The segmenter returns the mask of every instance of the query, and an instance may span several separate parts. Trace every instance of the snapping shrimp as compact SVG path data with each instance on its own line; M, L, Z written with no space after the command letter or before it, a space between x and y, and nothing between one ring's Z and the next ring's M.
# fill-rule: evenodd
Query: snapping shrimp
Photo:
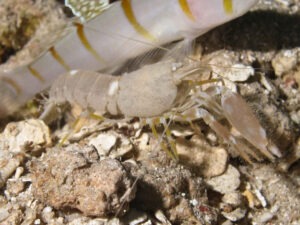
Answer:
M259 160L259 156L252 150L232 135L226 127L216 120L214 116L220 118L225 117L231 125L235 127L249 143L256 147L264 156L271 160L275 160L274 155L281 156L280 152L275 145L267 139L265 130L261 126L245 101L237 94L222 86L213 86L206 91L202 91L196 81L192 81L188 78L197 74L200 70L198 62L186 62L179 63L172 60L165 60L154 64L145 66L131 73L126 73L121 76L116 76L83 70L76 70L61 75L54 83L51 87L49 94L49 106L56 104L62 104L67 102L79 105L83 108L104 116L120 116L126 119L136 117L146 121L153 128L159 120L166 127L165 118L176 120L188 120L192 121L202 119L221 137L235 148L246 161L251 162L250 156ZM215 95L221 95L221 103L215 100ZM176 158L176 152L172 155Z
M173 41L182 39L188 42L193 40L200 35L221 24L240 16L249 10L258 0L212 0L208 1L204 0L123 0L113 4L96 17L88 21L84 25L77 23L73 26L73 33L67 36L51 48L43 55L28 65L11 69L7 69L4 65L0 67L0 91L5 94L0 100L0 118L15 111L23 104L39 92L50 86L60 73L74 69L102 71L122 66L125 61L147 51Z

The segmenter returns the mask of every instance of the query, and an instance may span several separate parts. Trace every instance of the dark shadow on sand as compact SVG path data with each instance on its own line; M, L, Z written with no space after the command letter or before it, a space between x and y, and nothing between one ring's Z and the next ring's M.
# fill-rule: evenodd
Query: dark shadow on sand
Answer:
M234 50L232 51L242 50L263 51L263 52L275 50L295 48L296 47L300 47L300 15L294 15L282 14L271 11L256 11L247 14L235 20L218 27L202 36L198 40L205 48L205 53L209 53L221 49Z

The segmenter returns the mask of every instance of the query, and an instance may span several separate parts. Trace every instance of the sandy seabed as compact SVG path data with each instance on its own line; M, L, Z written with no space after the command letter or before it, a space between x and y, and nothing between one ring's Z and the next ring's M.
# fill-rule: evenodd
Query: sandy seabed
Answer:
M179 159L178 164L162 150L158 140L146 125L143 129L137 120L117 123L90 121L76 134L72 134L70 113L62 110L58 118L49 125L35 118L38 110L34 107L26 107L14 115L1 120L2 131L0 138L0 225L35 224L71 225L80 224L90 225L111 224L220 224L224 225L237 224L262 224L277 225L300 224L300 166L299 162L300 152L300 5L299 0L281 0L276 1L262 0L252 11L237 19L213 30L197 39L196 47L204 68L209 67L214 74L236 81L227 87L238 91L248 103L267 132L268 138L278 146L284 156L272 162L265 160L258 162L254 160L252 165L244 161L230 146L225 144L202 120L195 122L199 132L184 123L172 123L170 129L176 143ZM25 64L31 61L59 36L44 38L52 29L63 29L66 19L58 3L50 0L36 1L21 1L0 2L0 60L6 67ZM71 134L61 147L57 143L67 134ZM157 128L160 133L164 129ZM237 65L242 69L235 69Z

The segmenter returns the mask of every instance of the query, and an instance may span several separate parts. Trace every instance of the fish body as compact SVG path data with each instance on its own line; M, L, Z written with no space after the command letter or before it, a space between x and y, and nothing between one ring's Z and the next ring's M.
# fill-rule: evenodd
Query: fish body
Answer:
M256 0L212 0L208 1L204 0L166 0L162 1L158 0L124 0L115 3L96 17L90 20L83 25L76 23L71 34L65 37L52 47L43 55L29 65L7 70L0 66L0 89L1 93L7 93L0 101L0 116L4 116L16 110L23 104L30 99L37 93L49 87L56 78L61 74L72 69L93 70L97 71L102 70L107 70L116 66L120 66L129 59L170 42L178 40L182 40L191 41L200 35L217 26L244 14L258 1Z

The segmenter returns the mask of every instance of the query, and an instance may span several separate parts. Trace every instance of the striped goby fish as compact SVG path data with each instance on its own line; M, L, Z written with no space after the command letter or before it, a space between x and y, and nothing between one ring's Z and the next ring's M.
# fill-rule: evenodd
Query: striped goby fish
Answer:
M211 29L230 20L242 15L250 9L258 0L167 0L162 1L158 0L123 0L113 4L106 10L98 16L87 22L84 26L80 24L74 24L74 32L64 38L51 48L45 54L29 65L14 69L13 71L2 71L0 66L0 90L1 94L0 107L0 118L14 111L37 93L49 87L54 80L63 72L73 69L104 70L122 64L127 60L159 46L177 40L192 40Z

